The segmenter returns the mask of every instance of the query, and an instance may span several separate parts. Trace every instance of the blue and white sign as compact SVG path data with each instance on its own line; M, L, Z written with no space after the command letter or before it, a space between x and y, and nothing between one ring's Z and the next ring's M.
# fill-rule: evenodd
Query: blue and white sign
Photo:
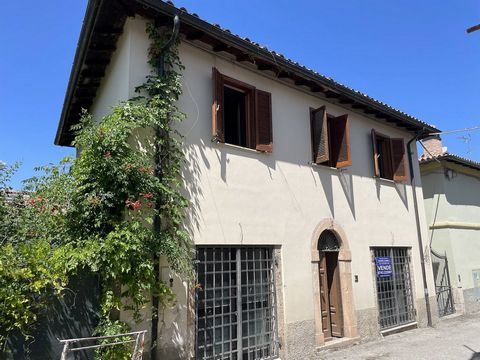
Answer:
M375 257L376 269L376 273L378 278L384 278L392 276L393 272L392 266L392 262L390 257Z

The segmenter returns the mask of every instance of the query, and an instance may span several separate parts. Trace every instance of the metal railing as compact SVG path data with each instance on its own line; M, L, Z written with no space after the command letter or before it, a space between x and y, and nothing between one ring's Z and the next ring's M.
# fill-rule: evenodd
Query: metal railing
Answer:
M439 316L441 317L455 313L452 290L450 280L449 272L448 261L446 253L443 255L438 253L431 249L432 257L432 263L435 282L435 286Z
M143 360L144 346L146 330L107 336L92 337L58 340L63 344L63 348L60 360L67 360L68 354L84 350L101 348L124 344L135 343L132 353L131 360ZM84 342L95 342L101 340L125 338L126 337L132 338L128 340L119 340L109 343L90 345L76 347L72 347L73 344L81 345Z

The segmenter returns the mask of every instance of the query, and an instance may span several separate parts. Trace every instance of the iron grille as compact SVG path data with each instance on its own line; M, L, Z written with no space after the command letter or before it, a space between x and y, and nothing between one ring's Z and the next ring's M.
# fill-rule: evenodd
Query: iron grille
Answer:
M270 359L278 355L276 320L275 282L273 248L255 247L197 247L197 280L199 285L196 294L196 359L216 359L243 360Z
M452 314L456 311L455 310L453 300L453 296L450 281L449 273L448 260L446 254L442 255L437 253L431 249L432 257L432 264L435 282L435 286L439 316L441 317Z
M416 314L413 302L413 298L410 271L410 260L408 248L374 248L374 258L389 257L392 265L392 272L390 276L381 275L376 275L377 289L377 295L379 307L379 317L380 327L382 330L413 322Z

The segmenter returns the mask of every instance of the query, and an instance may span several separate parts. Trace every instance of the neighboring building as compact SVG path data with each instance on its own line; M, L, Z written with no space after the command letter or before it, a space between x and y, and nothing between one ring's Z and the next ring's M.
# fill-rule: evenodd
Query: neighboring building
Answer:
M167 3L155 0L107 1L89 1L55 144L68 146L73 138L68 129L77 122L80 108L88 108L97 120L118 103L135 95L134 90L150 72L147 60L149 42L144 29L150 18L170 28L175 13L181 20L179 54L186 68L183 73L183 94L178 105L188 116L178 129L184 136L187 164L184 170L185 192L191 203L187 227L197 248L197 275L203 290L196 290L195 300L181 280L172 283L179 299L175 309L165 312L159 335L160 359L195 357L199 359L258 359L262 358L307 359L321 346L370 338L401 328L426 325L427 317L419 242L429 251L416 150L412 144L413 168L416 179L416 199L411 185L406 143L422 131L436 132L435 128L389 106L335 82L247 39L243 39ZM426 280L433 311L436 315L433 275L428 270ZM161 277L168 280L171 275L167 266L161 269ZM420 216L415 216L417 202Z
M434 136L425 140L424 145L427 150L420 160L420 166L423 185L429 237L434 254L432 258L436 280L440 314L449 314L455 311L468 313L480 311L480 163L476 162L448 153L442 145L440 137ZM447 280L451 281L451 287L453 291L453 303L448 291L450 285ZM445 256L448 261L448 267L445 271Z

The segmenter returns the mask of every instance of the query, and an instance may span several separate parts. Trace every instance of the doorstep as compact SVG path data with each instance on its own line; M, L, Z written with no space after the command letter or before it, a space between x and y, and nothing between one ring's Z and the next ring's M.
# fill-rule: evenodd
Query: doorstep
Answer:
M316 352L321 352L325 350L336 350L352 346L356 344L360 343L360 337L358 336L353 338L342 337L344 338L339 338L325 342L325 344L316 348Z
M391 328L386 329L380 332L383 337L399 333L401 332L410 330L418 328L418 326L417 322L412 322L410 323L409 323L398 326Z

